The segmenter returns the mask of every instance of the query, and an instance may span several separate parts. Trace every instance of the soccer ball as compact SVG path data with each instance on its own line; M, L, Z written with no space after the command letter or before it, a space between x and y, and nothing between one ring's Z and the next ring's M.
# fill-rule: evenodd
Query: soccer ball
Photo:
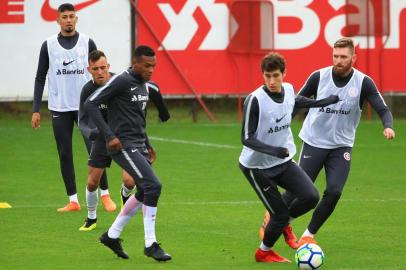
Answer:
M312 243L308 243L303 245L298 248L295 254L295 261L298 268L298 269L305 270L309 269L312 270L317 269L321 267L324 261L324 254L322 250L318 245Z

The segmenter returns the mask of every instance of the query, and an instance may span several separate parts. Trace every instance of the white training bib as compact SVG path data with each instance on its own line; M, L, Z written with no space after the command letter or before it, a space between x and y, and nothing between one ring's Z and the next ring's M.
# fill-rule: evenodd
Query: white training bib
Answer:
M335 85L332 76L332 66L320 70L320 79L317 91L317 100L325 98L331 95L335 95L339 96L340 101L336 103L323 108L311 108L304 122L301 130L299 136L303 141L312 146L320 148L331 149L341 147L352 147L354 143L356 130L361 116L361 110L359 104L362 84L365 74L355 69L351 79L345 86L340 88Z
M253 150L253 149L244 146L240 156L239 161L242 165L248 168L256 168L263 169L273 167L292 159L296 152L296 148L290 126L291 122L291 116L295 103L295 97L294 90L291 84L282 83L285 93L284 99L282 103L277 103L264 91L262 86L251 94L257 98L259 105L259 119L256 134L256 138L260 141L266 144L277 147L283 147L289 149L289 156L283 159ZM246 121L248 121L249 115L247 115Z
M89 41L89 37L83 34L79 34L79 38L77 44L72 49L68 50L62 47L57 40L57 34L47 39L47 43L49 59L48 82L48 107L50 110L63 112L66 111L74 111L79 110L80 93L85 83L91 79L91 77L87 70L88 63Z

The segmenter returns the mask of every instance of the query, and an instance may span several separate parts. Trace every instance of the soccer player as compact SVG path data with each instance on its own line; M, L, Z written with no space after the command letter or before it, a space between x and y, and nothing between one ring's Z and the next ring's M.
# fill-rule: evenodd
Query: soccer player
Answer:
M103 233L100 238L101 243L108 247L118 256L125 259L129 258L127 253L123 250L119 236L130 219L142 208L143 214L145 241L144 254L158 261L168 261L172 257L164 251L156 241L155 224L158 202L161 192L161 184L148 161L145 151L146 145L145 125L146 127L145 111L149 97L146 84L150 79L157 62L155 53L149 46L139 46L135 49L132 67L113 77L102 87L95 91L85 103L85 107L99 131L104 135L109 153L113 160L124 170L129 173L136 183L137 191L134 196L130 196L114 222L107 232ZM100 104L108 104L108 123L104 120L99 108Z
M341 102L322 109L310 109L301 129L299 136L303 141L299 164L314 182L320 171L324 166L326 177L326 186L322 198L315 209L307 228L299 241L299 245L306 243L316 243L315 236L321 227L333 212L340 198L349 174L352 150L354 143L356 130L358 126L364 101L368 101L379 116L383 125L383 134L386 139L391 140L395 138L395 132L393 128L393 117L371 78L353 67L356 60L355 48L351 38L341 38L334 43L332 56L334 65L316 71L310 76L298 94L307 97L314 96L318 99L334 94L339 96ZM288 191L283 197L288 204L294 203L295 195Z
M72 136L74 123L77 123L78 115L80 92L83 86L90 78L90 76L86 69L87 63L88 53L96 49L94 41L84 34L76 31L76 24L78 19L73 4L66 3L58 6L58 16L57 21L60 27L60 33L49 38L43 43L41 47L37 72L35 82L31 124L34 129L40 128L40 106L47 74L48 72L48 107L52 116L52 125L60 162L60 168L62 176L69 199L69 203L64 207L57 209L58 212L80 211L80 207L76 189L75 175L72 148ZM104 174L101 183L101 190L104 207L108 210L114 210L115 206L109 196L107 179ZM90 143L85 137L85 142L88 152L90 148Z
M339 101L338 97L333 95L318 101L299 96L295 97L293 86L288 83L282 83L285 76L285 60L279 53L271 53L262 58L261 69L265 85L262 85L248 96L244 103L244 113L241 137L243 149L239 158L240 168L267 210L273 213L273 218L265 229L263 240L255 254L256 262L289 262L289 260L279 255L272 249L275 243L286 228L290 220L304 214L316 206L319 198L319 194L308 176L292 159L296 152L293 136L290 127L292 114L294 107L306 107L325 106ZM289 207L285 204L279 191L278 186L293 193L298 198Z
M88 214L84 224L78 229L81 231L90 231L96 228L97 216L96 211L98 203L98 196L97 189L99 185L100 179L105 169L111 165L111 158L107 152L106 143L103 136L99 136L99 132L84 109L84 103L89 96L98 88L106 84L113 74L109 72L110 66L104 53L99 50L94 50L89 54L88 67L88 71L92 76L92 80L85 84L82 90L80 99L79 120L79 127L85 137L93 141L88 162L89 170L86 191L86 199ZM169 113L160 94L158 85L148 81L147 88L152 88L149 92L149 96L159 110L160 121L167 121L170 117ZM123 170L122 176L123 182L122 184L121 195L122 206L126 202L135 185L131 176ZM147 147L150 163L152 163L156 157L155 150L147 143ZM102 113L104 120L107 121L107 104L101 104L99 107Z

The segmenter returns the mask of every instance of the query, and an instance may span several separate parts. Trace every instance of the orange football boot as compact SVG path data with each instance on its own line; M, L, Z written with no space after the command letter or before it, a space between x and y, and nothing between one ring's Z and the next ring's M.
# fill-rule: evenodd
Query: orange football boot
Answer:
M116 209L116 205L112 200L109 194L107 194L102 196L101 196L103 207L107 212L114 212Z
M305 237L302 237L299 239L298 246L299 247L303 245L308 243L317 244L317 242L313 237L307 236L303 236Z
M81 209L80 204L77 202L70 201L67 205L61 208L58 208L57 211L60 212L69 212L80 211Z
M286 243L293 249L297 249L299 246L297 239L289 223L284 229L283 232L284 238Z
M268 263L277 262L289 262L291 261L281 256L274 251L272 250L266 251L260 250L262 249L258 248L255 254L255 258L256 262L264 262Z

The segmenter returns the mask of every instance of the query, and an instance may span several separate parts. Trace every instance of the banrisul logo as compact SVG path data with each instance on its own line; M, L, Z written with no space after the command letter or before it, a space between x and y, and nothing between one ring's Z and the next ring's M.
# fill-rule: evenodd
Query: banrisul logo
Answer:
M82 69L76 69L72 70L62 69L58 69L56 73L56 75L80 75L85 74L85 70L84 68Z
M288 129L290 126L290 124L287 124L279 126L277 125L273 127L270 127L268 131L269 134L274 133L279 132L283 130Z
M336 114L349 115L351 112L351 110L335 109L334 109L327 107L328 108L321 107L320 109L319 107L319 112L330 114Z

